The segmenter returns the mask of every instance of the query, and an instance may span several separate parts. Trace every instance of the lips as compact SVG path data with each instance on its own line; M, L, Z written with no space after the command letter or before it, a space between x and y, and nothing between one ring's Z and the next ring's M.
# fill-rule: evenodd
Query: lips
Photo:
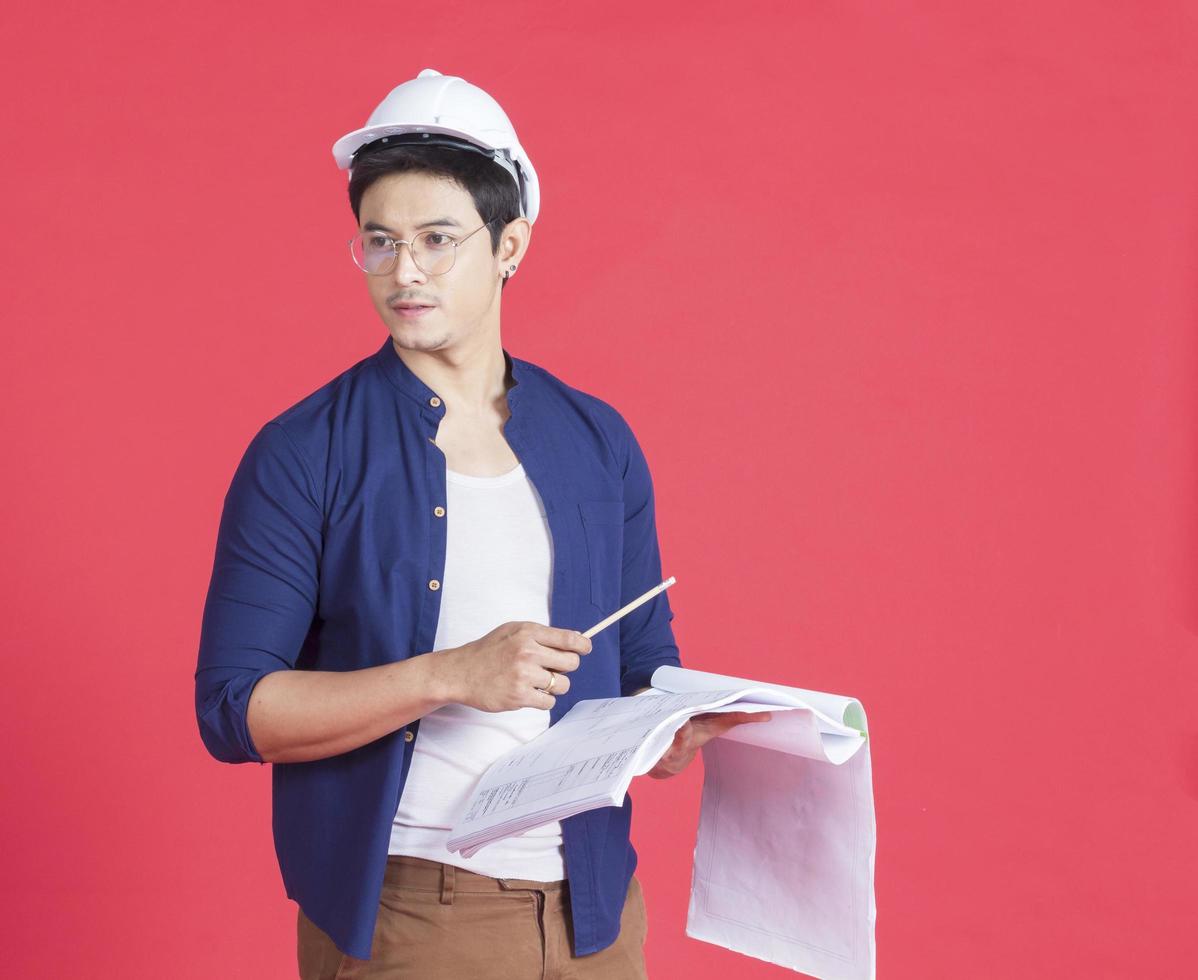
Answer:
M399 316L406 319L413 319L426 315L436 307L431 305L413 304L402 304L392 305L391 309Z

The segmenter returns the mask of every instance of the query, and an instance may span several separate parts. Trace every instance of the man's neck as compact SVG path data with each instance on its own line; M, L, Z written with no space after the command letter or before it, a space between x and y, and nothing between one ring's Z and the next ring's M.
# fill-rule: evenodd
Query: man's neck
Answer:
M460 416L481 415L493 411L506 400L506 394L515 383L508 373L501 343L497 335L495 339L468 350L409 351L393 344L397 354L415 375L438 394L446 404L447 411Z

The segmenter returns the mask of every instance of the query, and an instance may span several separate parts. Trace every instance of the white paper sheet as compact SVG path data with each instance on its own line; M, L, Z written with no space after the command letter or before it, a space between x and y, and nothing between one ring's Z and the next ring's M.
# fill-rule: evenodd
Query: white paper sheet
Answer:
M465 812L456 823L447 842L449 849L470 856L486 844L597 806L621 804L632 777L648 770L670 745L675 731L696 711L717 707L736 698L736 691L709 692L666 694L650 698L631 697L580 701L545 733L501 758L486 771L467 802Z
M769 724L740 726L703 747L705 774L687 925L690 936L826 980L873 980L876 971L874 873L876 831L868 739L836 764L792 752L778 736L789 719L777 716ZM855 699L768 685L817 706L826 717L867 731L864 709ZM761 686L759 682L662 667L652 678L655 688L671 690L710 686Z
M771 711L770 722L737 726L703 747L705 774L687 928L688 935L826 980L874 980L874 878L875 826L866 714L856 699L667 666L653 673L653 695L581 701L543 734L498 760L485 773L450 835L449 849L469 857L487 844L588 809L621 803L633 777L649 771L670 745L678 728L696 713Z

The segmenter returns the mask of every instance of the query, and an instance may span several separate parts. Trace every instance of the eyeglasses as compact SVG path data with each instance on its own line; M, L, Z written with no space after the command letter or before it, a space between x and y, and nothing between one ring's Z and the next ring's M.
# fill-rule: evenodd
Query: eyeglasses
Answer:
M416 266L427 275L434 276L446 274L454 265L458 248L473 235L493 222L493 218L459 240L451 235L433 230L427 230L418 234L409 242L391 237L382 232L374 231L363 232L351 238L348 243L355 266L372 275L389 275L398 263L399 247L407 243Z

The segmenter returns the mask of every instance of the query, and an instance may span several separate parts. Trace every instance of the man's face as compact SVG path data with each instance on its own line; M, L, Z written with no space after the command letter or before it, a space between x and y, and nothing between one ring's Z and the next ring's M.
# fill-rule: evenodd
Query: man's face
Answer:
M478 230L483 223L468 192L454 180L422 173L389 174L372 183L359 202L360 231L381 231L395 239L410 241L421 231L430 230L462 239L475 232L456 249L456 261L447 273L429 276L415 265L408 245L399 246L398 264L388 275L364 275L373 302L397 346L410 350L431 351L478 339L492 328L498 333L501 266L514 243L505 236L498 255L492 254L490 228ZM423 311L405 312L400 304L421 303L431 307Z

